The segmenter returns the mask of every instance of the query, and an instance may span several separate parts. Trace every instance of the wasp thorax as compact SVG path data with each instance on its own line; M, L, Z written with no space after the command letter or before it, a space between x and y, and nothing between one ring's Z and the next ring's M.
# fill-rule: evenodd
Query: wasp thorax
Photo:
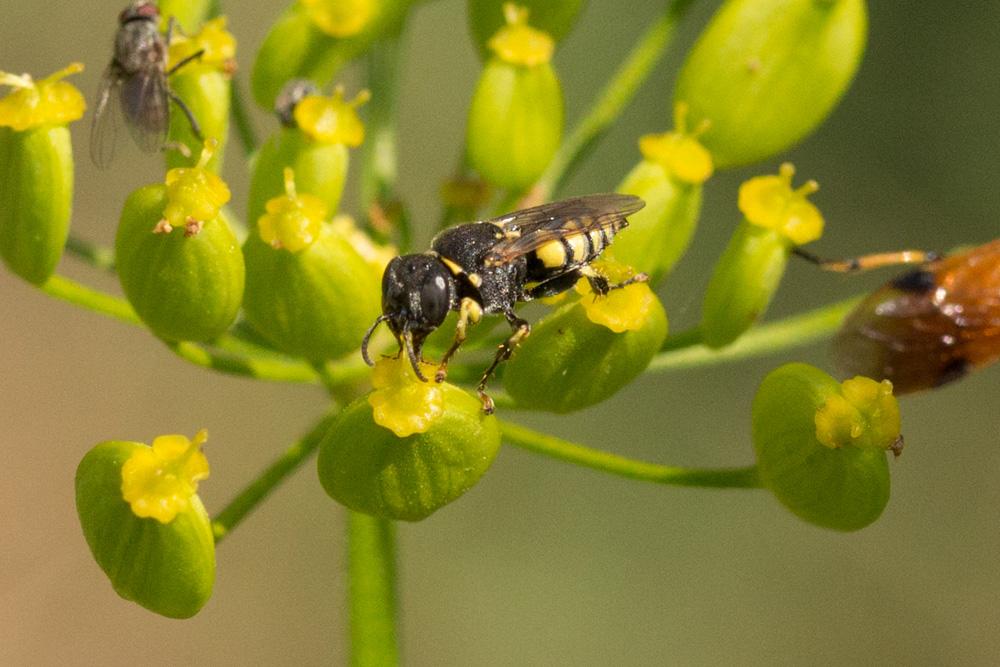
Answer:
M382 305L384 314L394 334L399 335L412 334L417 347L428 334L442 324L456 296L451 274L438 258L429 254L397 256L390 262L383 276Z

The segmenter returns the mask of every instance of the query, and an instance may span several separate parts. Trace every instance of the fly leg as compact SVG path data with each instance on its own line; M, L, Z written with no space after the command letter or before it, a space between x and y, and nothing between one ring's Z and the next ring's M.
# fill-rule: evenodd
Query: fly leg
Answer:
M182 99L168 87L167 92L170 98L180 109L186 117L190 125L193 135L200 141L204 141L204 138L201 132L200 125L190 109Z
M505 342L500 345L493 361L484 373L477 387L477 391L483 406L484 413L491 414L495 411L494 401L486 394L485 390L489 379L499 364L509 359L518 345L530 334L530 325L527 321L519 318L512 310L505 312L505 316L512 329L512 333Z
M913 250L905 250L893 252L877 253L854 258L840 259L825 259L796 246L791 253L825 270L843 273L860 272L890 266L905 264L922 264L932 262L941 258L940 254L933 252Z
M455 337L450 347L444 355L435 376L435 381L439 383L444 381L447 376L447 365L450 359L464 342L466 338L468 325L478 323L482 315L482 308L476 301L468 297L464 297L461 301L458 323L457 322Z

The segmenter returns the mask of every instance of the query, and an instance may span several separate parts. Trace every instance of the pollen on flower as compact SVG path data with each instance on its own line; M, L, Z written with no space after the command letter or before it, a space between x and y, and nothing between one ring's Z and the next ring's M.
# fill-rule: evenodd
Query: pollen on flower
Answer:
M221 16L204 23L200 30L192 35L175 34L171 41L168 61L171 66L202 50L202 54L194 61L198 64L219 69L227 73L232 73L235 69L236 38L226 29L226 16Z
M900 441L900 416L897 402L892 393L892 385L887 379L880 382L860 376L843 382L839 393L833 393L815 413L816 439L823 445L834 449L851 445L859 447L885 449L895 449Z
M301 4L309 17L320 30L334 37L348 37L358 34L370 23L375 14L376 8L375 0L300 0Z
M427 431L436 419L444 414L444 398L442 386L434 382L424 382L417 378L404 354L396 358L382 358L376 364L372 375L373 390L367 399L373 410L373 418L376 423L390 430L400 438ZM437 369L435 365L422 363L422 371L426 377L433 377Z
M66 124L82 117L86 107L83 96L75 86L61 79L84 70L82 63L73 63L36 83L29 74L16 75L0 71L0 86L8 86L14 89L0 100L0 127L9 127L16 131L23 131L44 125Z
M137 448L134 453L124 464L122 470L122 498L130 504L133 513L138 517L155 519L161 523L169 523L180 513L188 508L192 497L197 491L198 482L209 477L209 467L207 459L200 449L207 439L207 431L203 429L191 439L181 435L168 435L157 437L150 447Z
M697 139L708 129L709 124L707 120L702 122L698 127L689 132L686 125L688 107L686 103L679 102L675 105L674 130L666 133L645 135L639 139L639 148L644 158L661 165L676 179L686 183L701 184L713 175L714 167L711 154Z
M637 282L620 289L614 289L604 296L596 296L586 279L581 279L575 286L576 291L582 296L580 302L588 319L592 322L605 327L616 333L640 330L647 322L656 297L646 283ZM602 274L614 283L623 281L632 275L631 267L602 261L599 265Z
M154 231L158 230L167 232L176 227L182 227L189 232L200 227L192 227L192 223L203 223L211 220L218 216L220 208L230 199L230 192L225 182L218 176L205 168L219 143L216 139L207 139L197 164L193 167L174 168L167 172L165 180L168 202L163 213L163 218Z
M297 126L315 141L326 144L341 144L351 147L359 146L364 141L364 126L357 113L357 108L370 99L370 92L364 89L350 101L344 100L344 87L338 86L331 96L313 95L306 96L295 107L293 113Z
M504 3L503 8L506 25L490 38L488 46L503 62L526 67L532 67L550 62L554 51L554 41L549 34L527 25L529 10L513 3Z
M779 232L796 245L802 245L818 239L823 233L824 220L819 210L806 198L819 189L818 183L812 179L793 191L791 183L796 169L789 163L783 163L778 175L754 177L744 182L740 187L738 201L739 209L750 223Z
M307 249L319 236L328 211L325 203L317 197L305 193L299 194L296 189L293 169L286 167L284 171L285 194L271 199L266 204L266 213L259 218L258 225L259 233L262 240L277 249L283 249L295 253Z

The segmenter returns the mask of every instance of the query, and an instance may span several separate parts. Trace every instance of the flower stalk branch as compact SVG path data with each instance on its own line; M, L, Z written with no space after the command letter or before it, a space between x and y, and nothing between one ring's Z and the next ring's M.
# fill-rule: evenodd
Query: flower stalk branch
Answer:
M395 526L392 522L353 511L348 513L348 558L351 664L360 667L390 666L400 663L396 627L397 610Z

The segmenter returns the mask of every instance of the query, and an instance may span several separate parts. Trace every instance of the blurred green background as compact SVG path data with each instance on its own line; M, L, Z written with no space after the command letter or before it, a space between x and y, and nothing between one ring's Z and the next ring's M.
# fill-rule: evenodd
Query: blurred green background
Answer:
M682 490L626 481L504 448L486 479L461 500L420 524L399 526L403 654L411 665L608 664L998 664L999 658L1000 369L993 368L942 390L903 400L906 452L893 464L893 497L881 521L856 534L835 534L801 523L764 491ZM209 428L212 478L201 486L206 506L217 509L324 409L323 394L314 388L270 385L214 375L179 361L149 335L52 300L0 272L0 385L2 545L0 549L0 661L4 664L323 664L344 659L344 511L325 496L308 464L220 547L216 594L200 615L186 622L167 621L119 599L88 554L73 507L73 473L82 453L104 438L148 440L158 434ZM803 178L817 178L829 231L813 250L832 257L904 246L943 249L998 237L1000 202L1000 43L993 3L872 3L869 48L854 86L825 126L789 155ZM754 389L768 369L793 358L829 368L825 345L758 361L642 379L602 406L568 417L516 415L517 420L610 451L658 462L695 465L741 465L751 462L749 411ZM437 215L436 192L456 159L478 66L459 0L422 4L411 22L401 112L401 186L427 239ZM6 1L0 11L0 69L45 74L78 59L89 69L74 80L91 97L108 57L120 2ZM594 0L557 54L571 124L664 3ZM680 58L718 3L698 2L669 56L563 194L610 190L638 158L637 135L670 127L670 86ZM778 161L712 180L695 246L661 291L675 331L694 323L709 269L737 220L735 188L748 174L774 170ZM135 187L162 178L161 164L126 145L111 171L99 172L86 160L87 119L72 126L79 159L74 229L79 235L110 244L122 200ZM793 264L771 313L777 317L873 287L890 274L843 278ZM244 75L269 24L284 2L229 3ZM67 257L60 271L111 291L117 284ZM227 169L237 207L242 206L247 179L235 145ZM260 112L254 120L262 134L275 126Z

